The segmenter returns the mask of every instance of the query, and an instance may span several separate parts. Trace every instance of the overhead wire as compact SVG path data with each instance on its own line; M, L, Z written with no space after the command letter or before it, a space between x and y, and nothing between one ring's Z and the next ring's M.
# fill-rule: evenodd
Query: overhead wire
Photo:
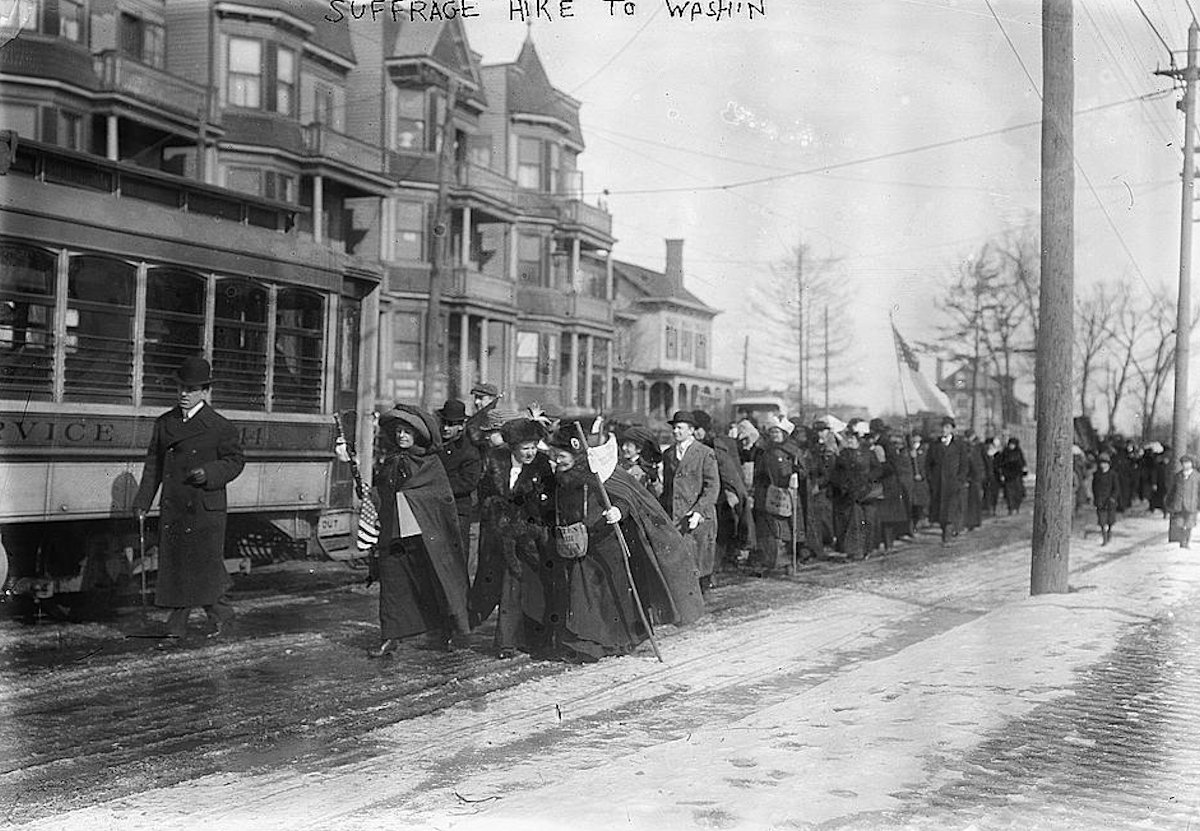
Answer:
M1096 202L1100 203L1102 212L1107 222L1130 261L1139 277L1148 290L1153 292L1153 288L1145 275L1127 242L1100 198L1099 194L1079 160L1075 155L1072 147L1072 156L1074 165L1079 172ZM995 14L991 0L984 0L985 4L992 10L995 21L1033 89L1041 100L1043 96L1028 68L1000 19ZM1057 125L1062 133L1062 125Z
M1143 18L1160 41L1171 57L1172 66L1174 66L1174 59L1170 46L1146 13L1139 0L1132 0ZM1190 0L1188 2L1190 8Z
M678 192L699 192L713 190L724 190L786 180L893 158L1001 135L1042 125L1040 119L898 150L804 169L784 172L776 175L706 186L677 186L673 187L619 190L607 189L593 193L613 195L636 195ZM1169 89L1078 110L1075 115L1086 114L1133 103L1143 98L1149 99L1170 93Z

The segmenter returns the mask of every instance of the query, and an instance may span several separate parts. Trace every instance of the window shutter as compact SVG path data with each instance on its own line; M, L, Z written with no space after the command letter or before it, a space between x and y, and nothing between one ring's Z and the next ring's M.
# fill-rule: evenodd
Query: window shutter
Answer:
M277 110L277 65L278 45L273 42L265 42L264 59L265 65L262 69L263 101L263 108L268 111L273 112Z
M41 111L42 112L41 141L46 143L57 144L57 132L58 110L53 107L43 107Z

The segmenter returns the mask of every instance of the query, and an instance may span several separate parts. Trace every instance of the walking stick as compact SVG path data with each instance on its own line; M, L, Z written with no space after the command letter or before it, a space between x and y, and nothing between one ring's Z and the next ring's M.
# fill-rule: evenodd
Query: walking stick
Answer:
M798 550L799 546L798 527L798 513L800 509L798 494L798 489L789 488L789 494L792 505L792 536L793 534L791 549L791 573L793 577L796 575L798 564Z
M144 609L146 603L146 571L145 548L145 536L144 532L145 520L145 516L139 513L137 518L138 522L139 551L140 563L141 593L141 603Z
M657 660L665 663L658 646L653 628L645 613L633 576L630 562L631 558L630 550L619 523L613 525L622 553L622 557L631 592L638 615L647 632L651 644ZM587 440L580 423L576 420L575 428L581 443L588 470L594 475L598 485L601 501L605 511L613 507L606 489L599 475L591 469L590 460L587 456Z

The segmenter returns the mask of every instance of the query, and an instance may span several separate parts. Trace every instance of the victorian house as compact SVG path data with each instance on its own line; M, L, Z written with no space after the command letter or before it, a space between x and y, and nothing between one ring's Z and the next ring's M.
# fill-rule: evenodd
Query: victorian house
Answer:
M667 239L665 269L661 272L617 260L613 265L617 330L617 341L613 385L614 409L638 419L664 420L680 409L705 409L719 418L728 413L732 401L734 380L712 372L713 321L718 313L684 287L683 240Z

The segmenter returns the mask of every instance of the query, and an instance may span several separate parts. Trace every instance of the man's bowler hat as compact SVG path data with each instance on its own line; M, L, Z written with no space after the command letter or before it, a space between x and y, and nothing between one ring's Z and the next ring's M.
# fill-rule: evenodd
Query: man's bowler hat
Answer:
M449 399L445 403L442 409L436 411L438 416L444 424L457 424L465 422L467 417L465 404L461 401L456 399Z
M668 423L673 425L679 423L685 423L690 424L693 428L697 426L697 422L693 412L684 410L681 410L676 412L672 418Z
M181 365L176 374L176 379L179 384L185 387L202 387L212 384L212 374L211 367L208 361L200 357L188 357Z

